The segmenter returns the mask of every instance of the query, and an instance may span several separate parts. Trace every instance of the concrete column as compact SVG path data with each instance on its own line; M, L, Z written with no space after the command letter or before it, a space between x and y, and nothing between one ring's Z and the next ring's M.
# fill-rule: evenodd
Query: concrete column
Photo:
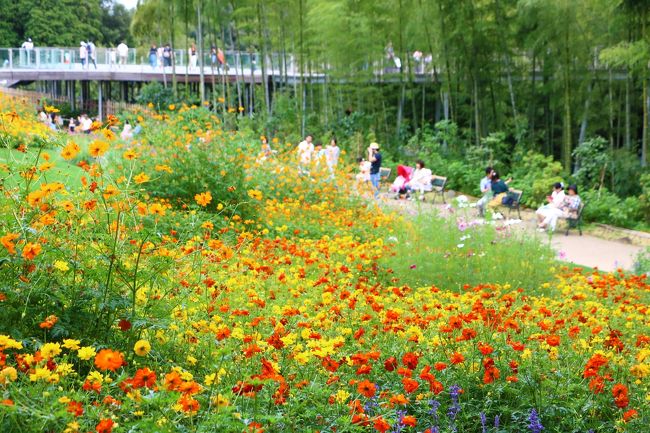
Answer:
M98 117L101 122L103 119L103 92L102 87L103 89L103 85L102 81L98 81Z

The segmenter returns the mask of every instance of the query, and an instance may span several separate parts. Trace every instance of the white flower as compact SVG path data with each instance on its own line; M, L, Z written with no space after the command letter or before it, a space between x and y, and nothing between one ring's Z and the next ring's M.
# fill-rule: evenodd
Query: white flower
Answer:
M460 243L456 246L459 248L463 248L464 247L464 243Z

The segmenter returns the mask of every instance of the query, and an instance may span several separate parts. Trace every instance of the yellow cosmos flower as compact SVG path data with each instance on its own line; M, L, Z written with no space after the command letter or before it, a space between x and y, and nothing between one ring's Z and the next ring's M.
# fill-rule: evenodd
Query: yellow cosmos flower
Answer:
M79 340L71 339L64 339L63 342L63 347L70 350L75 350L75 351L80 349L80 342Z
M129 149L123 153L123 158L127 160L133 160L137 158L137 154L133 149Z
M41 380L47 381L50 377L51 373L47 367L43 367L39 368L36 368L34 372L35 373L30 374L30 381L35 382Z
M248 190L248 195L253 199L257 200L261 200L263 196L263 195L260 191L251 189L252 190Z
M69 270L69 266L68 265L65 261L58 260L53 263L54 268L62 272L65 272Z
M212 200L212 196L211 194L208 190L207 192L196 194L195 197L196 202L201 206L206 207Z
M60 354L61 352L61 347L59 343L45 343L40 349L41 354L45 359L49 359L54 357Z
M134 181L138 184L140 184L148 182L150 179L150 178L147 174L143 173L140 173L134 177Z
M0 371L0 384L3 384L17 380L17 372L15 368L13 367L6 367L1 370Z
M151 346L149 342L145 340L140 340L135 343L134 348L134 352L139 356L145 356L150 352L151 348Z
M95 348L88 346L79 349L77 355L81 360L89 360L94 358L96 354Z

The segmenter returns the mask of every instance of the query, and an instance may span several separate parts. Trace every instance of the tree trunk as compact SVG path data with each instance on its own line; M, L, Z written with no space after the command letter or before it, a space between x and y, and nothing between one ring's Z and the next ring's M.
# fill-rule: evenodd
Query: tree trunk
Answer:
M625 95L625 142L624 142L626 150L631 150L631 115L630 92L630 78L629 71L626 70Z
M608 108L609 120L609 133L610 151L613 151L615 146L614 131L614 111L613 100L612 77L612 72L611 68L608 68L608 100L609 104Z
M265 26L263 16L262 2L258 0L257 3L258 35L258 39L261 52L261 70L263 83L264 93L264 99L265 105L264 110L268 116L270 114L270 99L268 81L267 73L266 68L266 42L263 36L262 27Z
M197 7L197 39L198 45L199 65L200 71L199 92L200 96L201 106L204 106L205 98L205 87L204 64L204 54L203 50L202 29L202 18L201 13L202 1L200 0Z
M645 77L642 82L643 92L643 125L642 132L641 155L641 164L644 168L647 164L647 156L648 134L648 113L650 109L650 96L648 93L647 79Z

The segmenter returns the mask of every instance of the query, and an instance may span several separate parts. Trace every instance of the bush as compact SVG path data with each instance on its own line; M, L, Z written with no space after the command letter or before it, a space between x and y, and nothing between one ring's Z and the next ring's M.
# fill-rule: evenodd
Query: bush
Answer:
M635 197L629 197L622 199L605 188L601 190L591 190L585 191L580 194L586 205L583 215L585 222L599 222L632 229L644 229L646 227L643 221L644 215L643 204L639 198Z
M523 190L522 203L530 207L535 208L544 203L544 199L552 190L552 185L557 182L562 182L563 178L563 169L561 163L553 160L552 156L547 156L531 151L524 153L519 153L515 154L512 173L513 181L510 186Z
M169 105L178 103L178 99L174 97L172 89L168 87L166 88L158 82L152 82L144 85L136 99L138 103L144 105L153 104L154 108L159 111L168 109Z

